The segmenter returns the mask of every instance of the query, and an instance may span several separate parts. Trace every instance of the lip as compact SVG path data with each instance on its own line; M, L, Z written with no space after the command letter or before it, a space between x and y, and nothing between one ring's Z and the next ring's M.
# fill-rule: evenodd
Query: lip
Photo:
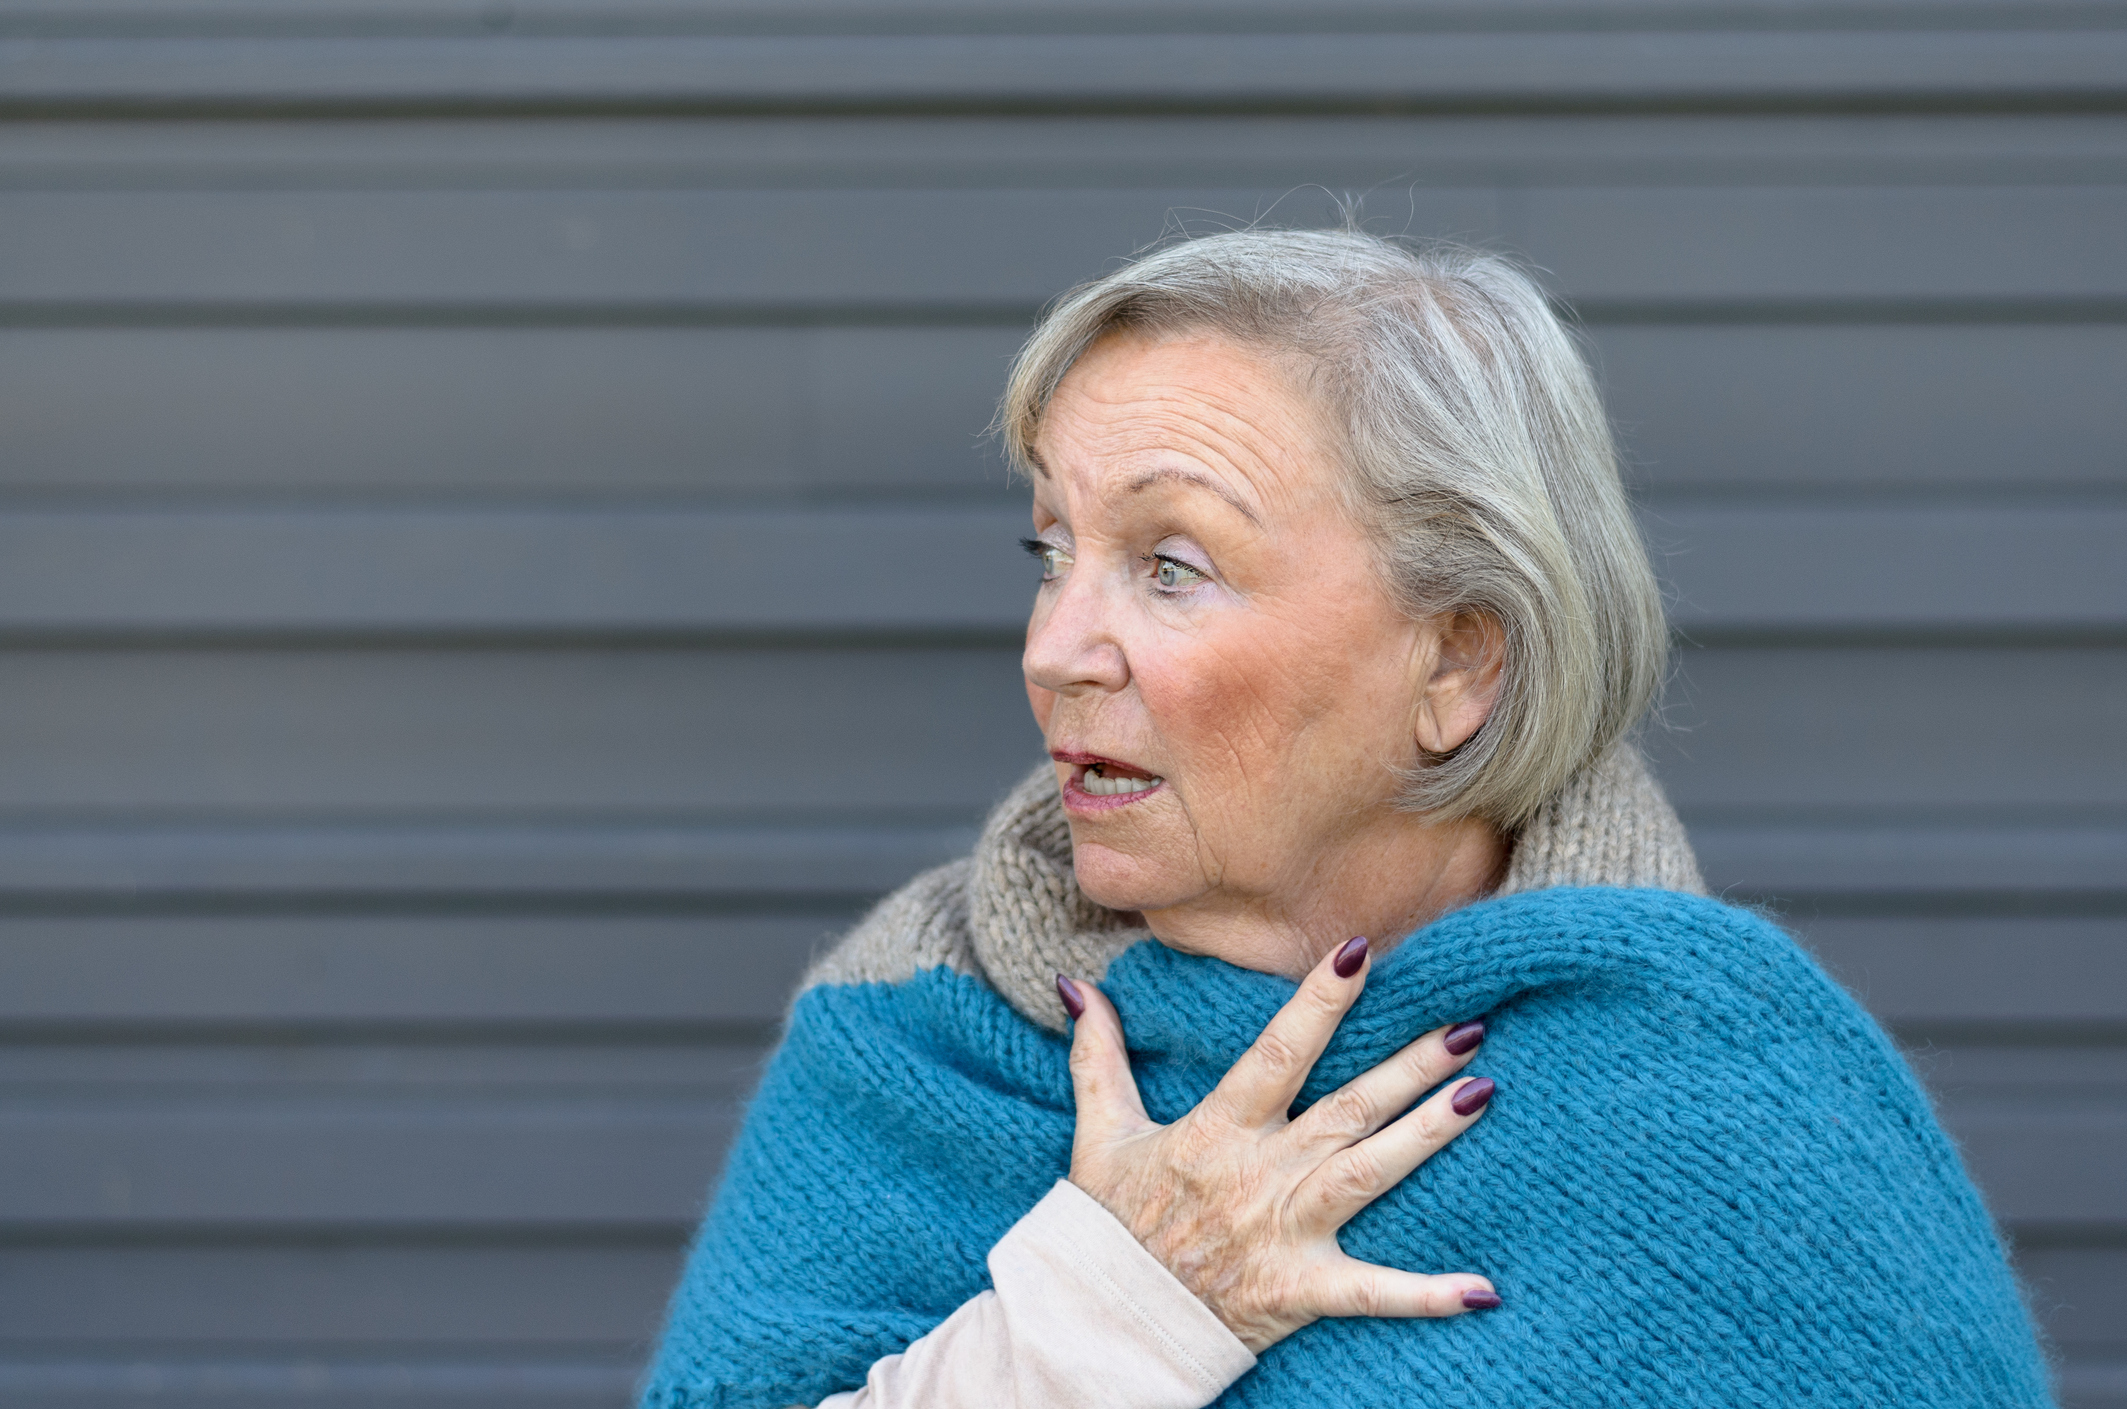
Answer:
M1132 793L1108 795L1095 795L1084 790L1081 784L1087 769L1094 766L1111 765L1125 771L1149 777L1159 776L1140 766L1127 761L1101 755L1069 750L1052 750L1050 756L1054 761L1074 766L1072 772L1065 778L1062 790L1064 806L1068 814L1089 815L1108 812L1139 803L1164 791L1166 784L1164 779L1150 788Z

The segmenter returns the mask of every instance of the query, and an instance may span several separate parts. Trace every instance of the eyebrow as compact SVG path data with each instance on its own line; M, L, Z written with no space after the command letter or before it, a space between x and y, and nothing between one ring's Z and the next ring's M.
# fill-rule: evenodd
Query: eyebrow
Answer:
M1188 483L1212 492L1252 523L1261 526L1261 520L1240 498L1210 476L1194 471L1173 467L1164 467L1141 474L1127 486L1126 493L1136 494L1161 483L1172 482Z

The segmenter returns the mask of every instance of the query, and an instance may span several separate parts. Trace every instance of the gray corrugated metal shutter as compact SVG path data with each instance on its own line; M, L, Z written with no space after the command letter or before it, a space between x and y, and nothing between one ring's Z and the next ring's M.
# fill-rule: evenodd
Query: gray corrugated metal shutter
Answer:
M1326 220L1329 189L1362 189L1379 226L1500 241L1539 260L1589 321L1689 641L1657 759L1719 883L1788 912L1917 1054L2018 1248L2081 1409L2127 1404L2127 69L2127 9L2115 3L1638 4L860 3L12 0L0 8L0 1322L0 1399L11 1405L621 1405L733 1118L799 964L868 897L965 844L984 806L1035 754L1016 675L1018 501L976 439L1008 355L1039 301L1173 224Z

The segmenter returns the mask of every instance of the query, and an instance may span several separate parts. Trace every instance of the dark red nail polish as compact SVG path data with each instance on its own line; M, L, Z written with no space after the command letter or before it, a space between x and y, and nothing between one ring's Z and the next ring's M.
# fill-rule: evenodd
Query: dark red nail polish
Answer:
M1450 1054L1460 1056L1474 1049L1481 1044L1487 1034L1483 1020L1474 1020L1453 1025L1444 1035L1444 1047Z
M1056 987L1061 1001L1069 1017L1074 1021L1082 1017L1085 1010L1085 1002L1076 985L1067 977L1060 973L1056 977Z
M1340 978L1349 978L1356 974L1365 961L1369 945L1365 936L1351 938L1337 952L1333 960L1333 970Z
M1481 1290L1469 1290L1462 1294L1462 1305L1467 1309L1496 1309L1502 1305L1502 1299L1496 1292Z
M1489 1078L1479 1078L1470 1082L1459 1090L1451 1100L1451 1107L1457 1115L1468 1116L1483 1108L1494 1095L1496 1088L1495 1082Z

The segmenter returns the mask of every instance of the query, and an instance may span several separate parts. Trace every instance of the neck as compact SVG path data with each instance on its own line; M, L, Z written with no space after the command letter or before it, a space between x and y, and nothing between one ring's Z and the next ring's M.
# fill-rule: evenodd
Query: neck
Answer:
M1244 968L1300 979L1336 947L1357 934L1369 937L1377 958L1409 934L1450 911L1483 898L1499 885L1511 854L1511 839L1489 823L1473 819L1430 824L1416 818L1375 844L1349 847L1311 867L1297 882L1270 894L1231 895L1215 891L1172 908L1143 911L1144 923L1162 943L1181 952L1208 955Z

